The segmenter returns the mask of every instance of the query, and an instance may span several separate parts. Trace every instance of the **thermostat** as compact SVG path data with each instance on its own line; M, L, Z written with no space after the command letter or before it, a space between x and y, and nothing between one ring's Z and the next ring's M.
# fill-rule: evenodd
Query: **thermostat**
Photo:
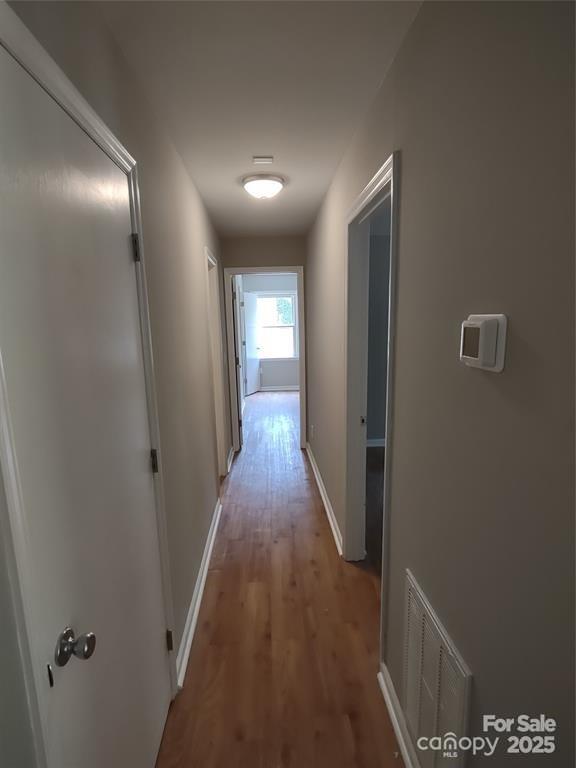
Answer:
M460 360L468 366L475 367L494 372L501 372L504 367L507 321L507 317L502 314L487 314L485 315L471 315L462 324L460 350Z

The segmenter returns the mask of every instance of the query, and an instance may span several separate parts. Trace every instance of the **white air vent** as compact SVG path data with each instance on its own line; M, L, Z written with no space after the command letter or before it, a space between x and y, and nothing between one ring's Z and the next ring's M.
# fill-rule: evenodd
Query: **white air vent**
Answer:
M251 158L254 165L271 165L274 161L274 157L270 155L269 156L261 155L255 155Z
M411 573L408 569L406 575L406 600L404 678L404 711L409 731L415 745L419 737L442 736L450 731L459 738L467 734L468 708L471 674L434 612L430 604ZM456 758L445 758L442 752L417 750L422 768L440 768L444 766L459 768L464 765L464 756Z

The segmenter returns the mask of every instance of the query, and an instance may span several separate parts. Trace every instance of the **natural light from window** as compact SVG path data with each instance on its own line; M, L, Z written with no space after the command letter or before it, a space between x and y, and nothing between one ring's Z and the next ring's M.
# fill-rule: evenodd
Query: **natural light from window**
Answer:
M259 357L264 359L277 358L297 358L296 318L295 295L276 295L274 296L257 296L257 322L258 334L257 345L259 349Z

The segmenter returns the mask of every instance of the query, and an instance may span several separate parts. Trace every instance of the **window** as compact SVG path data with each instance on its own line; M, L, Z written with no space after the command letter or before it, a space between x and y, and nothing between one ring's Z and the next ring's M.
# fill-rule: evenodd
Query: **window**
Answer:
M257 296L257 318L258 334L257 343L260 358L292 358L297 357L297 337L295 295L276 295L272 296Z

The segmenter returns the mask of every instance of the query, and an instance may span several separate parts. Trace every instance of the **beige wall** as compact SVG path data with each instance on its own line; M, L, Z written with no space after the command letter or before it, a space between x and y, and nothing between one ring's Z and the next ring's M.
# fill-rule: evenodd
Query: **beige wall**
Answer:
M281 387L295 388L299 388L299 359L295 358L273 360L263 359L260 360L260 389L265 390L268 388L283 388Z
M402 689L404 571L411 568L474 674L473 729L477 732L481 713L546 713L561 720L558 752L544 761L551 767L572 765L573 693L573 401L574 393L573 84L573 7L558 3L447 3L425 3L381 88L373 108L346 153L310 235L307 266L308 422L314 425L313 450L341 527L344 513L345 331L346 214L355 197L394 149L401 152L400 212L395 427L393 450L390 583L383 585L390 598L387 663L399 695ZM505 312L510 318L506 370L499 376L467 368L458 363L459 326L469 313Z
M89 3L24 3L15 3L16 11L138 162L151 319L158 392L161 439L165 476L166 507L175 609L176 648L181 637L218 493L218 480L213 409L207 406L212 397L207 305L205 244L218 257L219 245L202 203L174 146L140 94L136 81L103 22L97 5Z
M253 236L223 237L221 243L222 262L224 267L301 266L305 264L306 256L306 237L287 235L285 236Z

